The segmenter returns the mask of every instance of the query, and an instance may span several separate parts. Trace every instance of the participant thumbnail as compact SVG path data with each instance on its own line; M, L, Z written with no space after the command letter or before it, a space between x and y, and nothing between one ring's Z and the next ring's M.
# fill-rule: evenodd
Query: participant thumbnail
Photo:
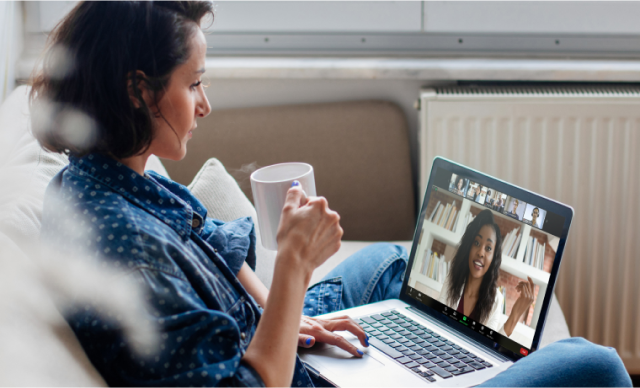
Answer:
M475 182L470 182L469 185L466 197L471 200L479 203L481 203L477 201L482 197L483 201L484 200L484 196L482 196L482 192L483 186ZM486 190L485 188L485 192L486 194Z
M531 204L527 204L522 221L537 228L542 230L542 228L546 214L546 211L535 206Z
M516 198L509 196L507 200L506 206L504 210L504 214L517 220L522 221L525 210L527 204L525 202L521 201Z
M487 197L485 201L485 205L498 212L503 213L505 208L507 199L507 195L491 189L487 190Z
M464 197L466 193L467 187L469 183L469 180L460 176L456 174L452 174L452 177L449 186L449 191L450 191L456 194Z

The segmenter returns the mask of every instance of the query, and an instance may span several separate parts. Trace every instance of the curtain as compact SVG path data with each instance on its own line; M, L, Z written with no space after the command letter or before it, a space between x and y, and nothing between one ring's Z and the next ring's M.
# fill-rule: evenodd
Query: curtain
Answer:
M16 59L15 56L14 40L16 39L15 32L15 25L16 9L17 5L15 1L0 1L0 103L11 93L15 86L15 77L14 72Z

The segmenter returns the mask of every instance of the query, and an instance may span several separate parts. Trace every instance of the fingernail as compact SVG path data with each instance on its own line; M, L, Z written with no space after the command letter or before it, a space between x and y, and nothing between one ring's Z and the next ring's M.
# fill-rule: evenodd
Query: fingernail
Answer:
M295 187L300 185L299 181L295 180L294 182L293 180L291 187Z
M306 343L305 341L306 345L310 345L311 343L311 338L307 338Z
M362 356L364 354L361 350L357 349L358 354L360 354Z
M369 346L369 336L365 334L366 336L365 342L366 346Z

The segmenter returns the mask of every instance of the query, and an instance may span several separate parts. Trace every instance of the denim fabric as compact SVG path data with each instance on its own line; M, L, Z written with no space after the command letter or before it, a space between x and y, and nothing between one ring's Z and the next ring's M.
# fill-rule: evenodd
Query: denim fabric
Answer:
M260 309L235 276L245 261L255 265L255 234L253 224L249 217L226 223L208 218L206 209L185 187L151 172L141 176L122 164L104 156L93 154L81 158L71 157L69 167L58 175L48 187L45 199L41 238L63 252L78 246L84 247L86 260L91 260L95 265L123 269L123 275L137 281L147 293L149 308L146 316L161 329L160 352L153 357L139 357L128 348L121 335L116 320L105 319L94 304L77 309L66 317L90 359L109 385L124 386L151 385L262 386L261 377L241 360L254 334L261 315ZM295 369L302 370L294 381L306 387L312 384L299 358ZM74 225L82 228L84 233L78 234Z
M303 313L309 316L313 316L384 300L398 298L400 293L408 258L407 252L404 247L387 243L380 243L370 245L346 259L326 275L321 281L309 288L305 297Z
M576 337L555 342L523 359L518 361L508 369L495 377L478 386L487 387L601 387L607 386L616 387L632 387L632 381L615 349L605 347L591 343L583 338Z

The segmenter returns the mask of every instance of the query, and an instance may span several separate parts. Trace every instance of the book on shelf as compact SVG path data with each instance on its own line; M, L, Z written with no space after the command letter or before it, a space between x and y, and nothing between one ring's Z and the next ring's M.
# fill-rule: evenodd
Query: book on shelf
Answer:
M449 230L453 230L451 228L453 223L453 219L454 219L457 213L457 209L455 205L453 205L451 212L445 225L445 229Z
M521 237L520 230L519 226L518 228L511 230L505 237L503 244L504 250L503 248L503 253L510 257L515 258L517 251L517 247Z
M504 286L500 286L498 289L498 291L503 297L501 309L502 313L506 315L506 287Z
M459 214L459 210L455 204L445 204L438 201L437 205L433 210L431 216L429 217L429 221L439 226L451 231L455 230L455 226L457 225L457 215Z
M431 222L433 222L434 216L435 216L437 212L441 202L439 201L438 201L431 214L428 220Z
M424 256L422 265L420 271L421 274L426 276L440 283L443 283L445 278L448 273L448 264L444 255L440 255L436 252L433 252L429 249Z
M529 265L537 269L543 270L544 266L544 259L545 255L546 243L542 243L534 237L530 236L528 240L523 260L524 263Z

